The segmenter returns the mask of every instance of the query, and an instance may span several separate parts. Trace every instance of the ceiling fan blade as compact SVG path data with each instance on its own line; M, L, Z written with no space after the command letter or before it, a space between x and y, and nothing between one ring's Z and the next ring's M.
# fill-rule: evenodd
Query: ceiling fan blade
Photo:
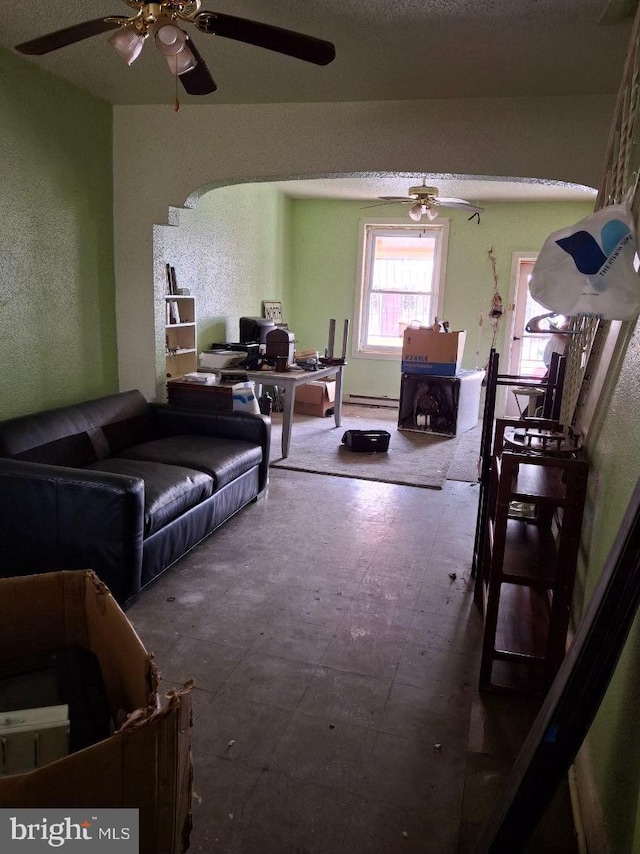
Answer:
M195 45L191 38L187 35L186 46L191 52L196 60L197 64L195 68L180 75L179 78L186 92L192 95L205 95L216 91L217 87L204 60Z
M91 20L44 35L17 45L15 49L22 54L31 55L42 55L110 30L119 28L128 18L121 16Z
M381 202L374 204L361 207L361 209L366 209L381 206L385 206L390 203L388 202L390 201L381 201Z
M476 206L462 199L437 197L434 201L438 206L464 209L468 211L480 213L484 211L483 207Z
M415 202L417 199L413 197L401 196L403 197L397 196L381 196L380 199L386 202Z
M436 196L435 198L438 203L450 205L457 204L470 205L468 204L472 204L465 199L453 197L448 197Z
M194 19L195 26L203 32L248 43L319 65L327 65L335 59L335 48L332 43L303 34L243 18L217 13L202 11Z

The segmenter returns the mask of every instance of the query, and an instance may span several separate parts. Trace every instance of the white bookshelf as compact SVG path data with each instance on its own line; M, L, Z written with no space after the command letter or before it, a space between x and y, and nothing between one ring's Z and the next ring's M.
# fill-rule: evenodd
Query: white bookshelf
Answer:
M190 295L165 295L165 317L166 367L167 379L175 379L189 372L197 370L197 349L196 308L195 297Z

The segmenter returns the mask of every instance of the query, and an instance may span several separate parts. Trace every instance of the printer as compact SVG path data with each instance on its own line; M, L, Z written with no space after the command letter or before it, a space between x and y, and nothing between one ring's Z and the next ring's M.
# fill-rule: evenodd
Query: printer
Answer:
M272 330L276 329L276 325L273 320L261 317L240 317L239 326L239 338L241 343L253 343L266 344L266 336Z

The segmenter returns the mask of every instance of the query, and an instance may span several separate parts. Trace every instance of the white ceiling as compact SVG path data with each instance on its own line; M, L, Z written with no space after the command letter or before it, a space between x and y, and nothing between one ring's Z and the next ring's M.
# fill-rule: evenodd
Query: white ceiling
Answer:
M303 32L335 43L336 60L323 68L232 40L210 36L188 27L219 88L214 94L198 98L179 91L181 104L246 104L327 101L353 101L598 94L614 94L618 89L632 25L630 16L609 26L598 23L607 4L637 6L637 0L277 0L203 0L202 9L244 17ZM176 88L164 61L149 39L139 59L129 68L114 52L103 34L40 57L24 58L113 104L172 104ZM134 11L121 0L0 0L0 46L12 49L19 42L90 19L113 15L128 15ZM465 198L471 201L593 198L591 189L551 183L489 181L450 175L425 177L444 195ZM277 185L292 196L373 199L380 195L403 195L426 176L382 174L339 179L286 182Z
M633 5L638 0L276 0L204 0L203 9L252 19L306 33L335 43L337 56L330 66L320 67L239 42L207 35L187 26L218 85L218 92L199 98L182 94L181 102L217 104L419 99L614 93L617 89L631 29L631 18L607 27L598 23L606 3ZM112 104L173 103L174 85L163 59L148 40L140 58L129 68L112 50L105 34L29 60ZM92 18L130 14L133 10L121 0L0 0L0 46L10 48L18 43Z

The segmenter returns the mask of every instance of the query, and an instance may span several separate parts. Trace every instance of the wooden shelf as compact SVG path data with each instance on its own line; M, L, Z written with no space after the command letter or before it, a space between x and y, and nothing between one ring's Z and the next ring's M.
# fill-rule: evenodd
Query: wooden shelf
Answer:
M504 579L513 584L521 584L543 588L553 588L556 574L557 551L555 538L550 530L525 519L506 518L504 554L501 568L495 568ZM495 521L489 519L489 530L490 548L493 548Z
M169 379L174 379L197 370L198 365L197 354L197 339L196 306L195 297L188 295L165 295L166 316L167 320L165 327L166 358L166 374ZM171 322L175 315L179 317L179 322ZM174 314L177 307L177 315Z
M564 656L589 464L585 460L502 451L493 461L490 473L481 585L485 624L479 688L536 693L544 692L550 685ZM515 515L513 502L519 502L532 507L531 517ZM508 667L500 667L500 677L494 678L494 665L508 663ZM522 674L523 668L530 671L528 678Z
M563 471L553 466L521 462L513 473L509 492L512 500L517 500L533 503L548 502L555 506L562 506L566 497L566 485L563 481ZM499 480L502 466L501 458L496 458L497 476Z
M506 584L502 587L494 646L494 655L503 659L521 660L526 663L533 659L544 661L549 623L549 604L546 596L533 588L520 585Z

